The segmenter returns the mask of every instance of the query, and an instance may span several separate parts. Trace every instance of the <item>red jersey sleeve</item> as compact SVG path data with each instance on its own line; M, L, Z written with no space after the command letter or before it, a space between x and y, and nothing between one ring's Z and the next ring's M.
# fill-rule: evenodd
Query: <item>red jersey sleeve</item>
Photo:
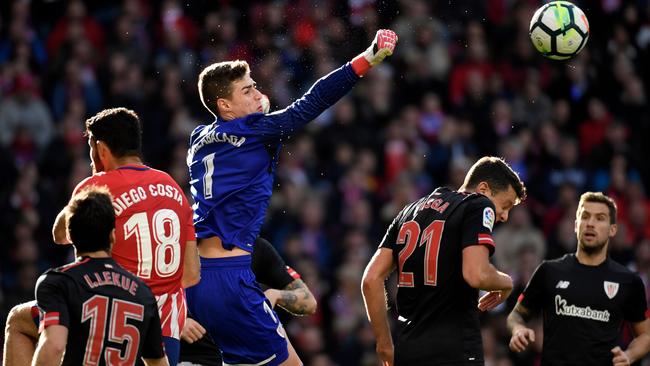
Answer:
M107 187L112 194L114 193L110 188L108 183L106 182L103 183L99 182L101 178L105 173L101 172L86 178L77 184L72 193L71 197L73 197L85 188L92 185L101 186Z
M74 189L72 193L71 197L73 197L78 193L84 188L90 185L91 185L93 176L91 176L84 179L80 182L77 185Z

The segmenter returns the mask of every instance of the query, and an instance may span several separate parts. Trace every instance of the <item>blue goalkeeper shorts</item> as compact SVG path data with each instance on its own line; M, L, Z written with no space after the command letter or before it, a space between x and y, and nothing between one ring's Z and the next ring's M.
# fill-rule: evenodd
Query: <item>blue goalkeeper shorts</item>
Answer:
M196 285L185 290L189 311L198 322L204 326L221 351L224 365L251 364L269 366L279 365L288 358L288 346L282 326L277 315L272 308L256 280L251 268L251 255L222 258L201 258L201 281Z

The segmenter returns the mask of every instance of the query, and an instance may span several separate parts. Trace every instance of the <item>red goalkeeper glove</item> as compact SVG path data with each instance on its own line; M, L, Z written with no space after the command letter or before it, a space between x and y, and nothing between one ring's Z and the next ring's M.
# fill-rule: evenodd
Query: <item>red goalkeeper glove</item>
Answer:
M392 30L382 29L378 30L372 43L368 49L354 58L351 63L353 69L358 76L363 76L371 67L375 66L384 60L385 57L392 55L393 51L398 40L397 35Z

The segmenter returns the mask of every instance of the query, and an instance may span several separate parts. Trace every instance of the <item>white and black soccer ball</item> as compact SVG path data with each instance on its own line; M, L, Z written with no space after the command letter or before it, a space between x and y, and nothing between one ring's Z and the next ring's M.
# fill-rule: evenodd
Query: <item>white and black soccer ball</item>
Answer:
M589 34L589 24L586 16L580 8L571 2L565 1L551 1L538 9L534 14L530 22L529 34L534 47L542 54L548 58L556 60L565 60L574 56L582 50L587 42Z

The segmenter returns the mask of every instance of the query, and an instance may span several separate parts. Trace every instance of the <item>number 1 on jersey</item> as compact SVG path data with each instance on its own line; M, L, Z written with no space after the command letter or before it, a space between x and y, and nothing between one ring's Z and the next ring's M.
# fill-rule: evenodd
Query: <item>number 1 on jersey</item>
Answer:
M420 246L425 245L424 272L424 285L433 286L437 286L437 272L439 248L444 228L444 221L440 220L434 220L423 232L420 238L420 226L418 222L414 221L405 222L401 227L397 239L397 245L406 244L403 249L399 252L398 259L399 280L398 287L414 287L414 276L413 272L403 272L405 262L412 255L416 248L418 241Z
M212 199L212 176L214 172L214 162L215 152L207 155L202 159L205 169L205 173L203 177L203 191L205 199Z

